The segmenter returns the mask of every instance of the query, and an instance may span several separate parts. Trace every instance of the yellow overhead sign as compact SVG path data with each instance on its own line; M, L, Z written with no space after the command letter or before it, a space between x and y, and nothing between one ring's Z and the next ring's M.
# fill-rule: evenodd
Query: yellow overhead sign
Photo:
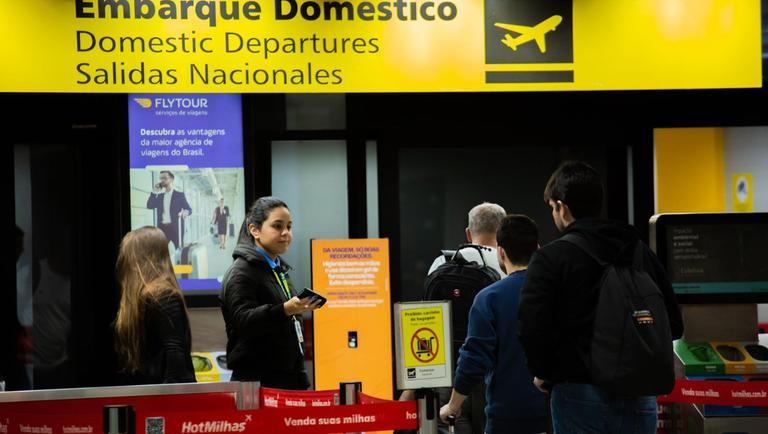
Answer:
M322 0L30 0L0 2L0 59L0 92L161 92L165 93L336 92L414 92L735 88L761 86L761 17L759 0L601 0L579 1L475 0L430 1Z

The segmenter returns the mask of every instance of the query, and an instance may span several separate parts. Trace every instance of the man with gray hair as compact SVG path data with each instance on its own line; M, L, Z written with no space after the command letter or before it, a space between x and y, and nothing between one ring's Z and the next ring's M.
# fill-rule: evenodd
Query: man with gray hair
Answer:
M496 239L496 232L500 222L506 215L504 208L497 204L485 202L472 208L469 213L468 218L468 226L465 230L467 242L480 246L483 253L483 257L488 265L499 272L502 278L506 275L498 261L496 251L497 244ZM466 260L480 264L483 262L479 255L478 250L473 248L465 248L460 250L460 253ZM446 262L445 256L441 255L435 259L427 274L431 274L438 267Z
M500 279L506 277L504 267L499 263L497 253L497 240L496 233L501 221L506 217L506 212L499 204L485 202L472 208L468 216L468 226L465 230L467 241L475 246L460 248L458 252L465 260L481 265L484 263L499 274ZM483 434L486 426L486 419L485 410L486 404L485 393L486 387L484 383L479 383L461 405L461 412L456 421L456 434ZM439 388L438 393L441 406L450 402L452 388ZM435 259L427 274L432 274L437 268L446 263L446 255L441 255ZM440 420L439 431L443 431L445 427Z

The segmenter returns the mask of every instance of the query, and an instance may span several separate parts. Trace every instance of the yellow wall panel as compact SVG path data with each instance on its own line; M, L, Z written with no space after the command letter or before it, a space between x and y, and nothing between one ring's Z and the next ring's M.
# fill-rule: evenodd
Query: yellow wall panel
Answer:
M654 133L656 180L656 213L693 212L725 212L724 132L722 128L680 128L678 129L656 129Z

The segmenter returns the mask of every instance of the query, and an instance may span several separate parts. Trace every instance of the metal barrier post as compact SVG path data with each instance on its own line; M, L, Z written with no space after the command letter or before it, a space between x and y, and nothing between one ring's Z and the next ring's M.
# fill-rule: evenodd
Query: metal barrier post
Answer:
M118 406L105 406L103 409L103 430L105 434L135 434L135 414L133 406L125 405L120 405Z
M419 425L418 434L436 434L438 431L438 421L439 417L438 398L436 391L432 389L417 389L415 395L418 403Z
M260 408L260 381L248 381L246 382L240 382L240 390L236 394L236 405L238 410L255 410Z
M357 404L357 392L362 390L362 382L340 382L340 405L353 405ZM362 434L360 433L346 433L349 434Z

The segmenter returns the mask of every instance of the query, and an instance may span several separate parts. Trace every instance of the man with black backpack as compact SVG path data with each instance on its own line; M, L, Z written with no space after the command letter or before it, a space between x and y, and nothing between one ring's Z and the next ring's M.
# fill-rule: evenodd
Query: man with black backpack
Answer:
M453 390L450 401L440 409L441 420L446 421L449 415L460 415L462 404L478 383L487 385L486 425L483 432L487 434L538 434L545 431L545 401L532 382L533 377L525 371L525 358L516 335L519 297L527 266L533 253L538 249L538 227L529 217L522 215L509 215L502 220L497 233L499 262L504 264L508 276L484 289L477 295L471 308L469 329L458 360Z
M469 324L469 311L476 295L486 287L506 276L498 260L496 235L500 222L507 214L499 204L485 202L472 208L468 215L468 226L465 231L468 244L463 244L456 250L445 250L434 261L424 282L425 291L424 300L450 300L452 308L453 342L453 356L454 368L458 359L459 349L464 342ZM485 385L480 382L463 403L461 413L456 422L456 434L483 434L486 425L485 408ZM451 388L442 388L437 390L440 400L440 405L446 404L451 398ZM399 400L410 400L414 398L414 391L404 391ZM441 421L438 425L439 432L448 432L447 427Z
M603 202L603 187L598 173L584 162L564 162L552 175L545 189L544 198L552 208L554 223L565 236L537 251L530 262L520 297L518 336L525 352L529 371L535 376L534 384L542 391L551 393L552 423L556 434L581 433L620 433L651 434L656 432L656 395L669 394L674 386L672 340L682 337L683 326L680 310L662 264L640 239L638 231L626 223L599 219Z

